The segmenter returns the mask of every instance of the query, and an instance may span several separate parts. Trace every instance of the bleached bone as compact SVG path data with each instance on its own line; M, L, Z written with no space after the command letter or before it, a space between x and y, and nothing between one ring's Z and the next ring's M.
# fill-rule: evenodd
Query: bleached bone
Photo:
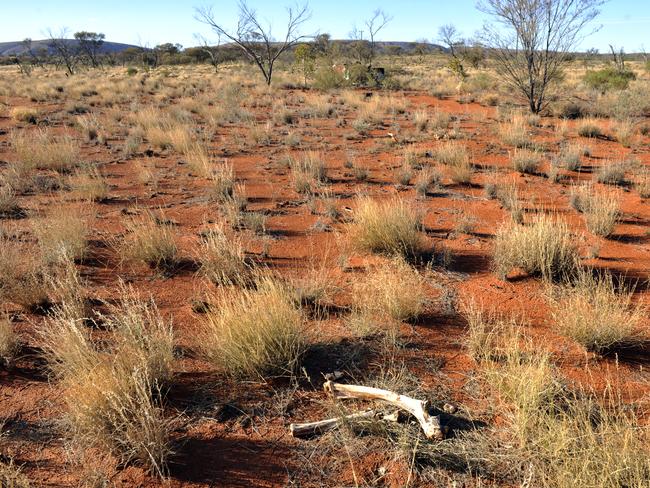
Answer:
M381 400L408 412L417 419L426 437L436 439L443 439L445 434L444 430L441 426L439 416L431 416L428 412L428 402L416 399L387 390L359 385L346 385L328 381L324 383L324 389L333 396L338 399Z
M302 423L291 423L289 429L292 436L297 437L309 436L326 432L335 428L342 422L352 420L364 418L373 418L377 413L375 410L368 410L366 411L337 417L314 422Z
M338 417L313 422L301 423L294 423L290 424L289 429L292 436L297 437L309 436L326 432L335 428L340 424L346 421L360 419L378 417L385 421L395 422L399 422L401 418L398 411L390 414L380 414L374 410L366 410L368 411L359 412Z

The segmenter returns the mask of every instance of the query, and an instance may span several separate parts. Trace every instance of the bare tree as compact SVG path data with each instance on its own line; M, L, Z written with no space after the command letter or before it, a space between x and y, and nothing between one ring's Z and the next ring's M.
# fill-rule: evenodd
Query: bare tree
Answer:
M621 72L626 71L625 64L625 55L624 48L621 46L617 52L616 48L611 44L608 45L612 54L612 58L615 66L617 70Z
M368 34L370 46L370 55L369 66L370 68L376 55L376 37L381 30L392 20L392 16L387 15L382 9L378 9L373 12L373 16L369 19L365 21L365 24Z
M464 45L464 41L459 32L453 24L447 24L440 27L438 33L440 41L446 46L451 56L449 66L452 71L457 74L460 78L464 79L468 77L463 62L462 48Z
M310 12L307 4L293 8L287 8L288 18L285 33L282 39L276 40L272 34L272 29L270 25L266 26L262 25L255 10L251 9L244 0L239 2L239 16L237 26L234 31L230 31L217 21L211 7L197 8L195 18L201 22L211 27L217 34L222 35L240 47L249 59L254 62L264 76L267 85L271 84L275 62L282 54L305 38L311 37L299 34L300 27L310 18Z
M48 40L48 47L53 50L58 62L59 63L65 65L68 75L74 75L79 59L79 51L74 43L69 39L67 39L68 30L64 28L60 30L58 34L54 34L51 30L47 30Z
M549 89L560 77L562 68L569 60L569 54L584 37L583 32L585 28L599 13L598 7L606 0L481 0L477 8L497 19L495 24L486 24L483 33L483 41L491 50L499 71L512 88L520 93L527 101L532 112L537 114L545 108Z
M200 43L199 50L206 55L210 63L213 67L216 74L222 61L222 56L220 51L221 43L221 34L217 33L217 41L213 43L208 42L206 38L198 34L195 35L195 37Z

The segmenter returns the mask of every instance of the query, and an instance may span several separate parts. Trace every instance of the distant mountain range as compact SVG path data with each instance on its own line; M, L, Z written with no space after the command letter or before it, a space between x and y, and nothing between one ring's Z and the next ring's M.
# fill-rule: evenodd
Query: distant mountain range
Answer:
M0 42L0 56L13 56L23 54L27 51L21 40L14 42ZM106 41L102 44L100 52L105 54L118 53L128 48L137 47L133 45ZM52 50L49 46L50 40L33 40L30 47L35 51L47 50L49 54L52 54ZM74 39L68 39L67 42L74 46L78 44L78 41Z
M379 53L389 53L396 50L402 53L413 53L414 51L421 50L427 52L442 51L446 53L447 49L440 45L429 43L408 42L394 41L376 42ZM0 57L21 55L27 51L21 40L13 42L0 42ZM129 44L105 41L102 45L101 49L101 53L108 54L118 53L126 49L140 47ZM33 40L30 47L36 52L46 49L49 54L53 54L53 50L49 46L50 40ZM354 42L350 40L332 40L331 43L340 43L346 45ZM78 41L74 39L69 39L66 41L72 45L77 45ZM223 46L225 47L230 46L231 42Z

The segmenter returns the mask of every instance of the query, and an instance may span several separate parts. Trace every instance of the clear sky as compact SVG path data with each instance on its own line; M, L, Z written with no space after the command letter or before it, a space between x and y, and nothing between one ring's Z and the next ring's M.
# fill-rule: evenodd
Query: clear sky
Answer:
M151 46L166 42L179 43L186 47L196 44L193 34L200 33L209 38L210 30L194 19L194 6L213 5L216 17L226 25L234 25L238 8L236 0L51 0L0 0L0 41L16 41L28 37L39 39L46 37L45 32L50 27L54 32L66 26L71 32L86 30L106 33L106 40ZM309 33L317 31L330 33L333 38L346 38L355 23L361 26L376 8L380 8L393 17L393 21L381 32L380 40L409 41L424 39L436 41L438 26L451 22L467 37L473 35L487 19L475 8L476 0L310 0L312 17L304 32ZM633 52L644 46L650 52L650 0L609 0L595 23L603 27L583 42L581 49L595 47L604 52L610 43L624 47L627 52ZM255 8L261 17L271 22L277 32L281 31L286 5L291 5L294 0L249 0L249 5Z

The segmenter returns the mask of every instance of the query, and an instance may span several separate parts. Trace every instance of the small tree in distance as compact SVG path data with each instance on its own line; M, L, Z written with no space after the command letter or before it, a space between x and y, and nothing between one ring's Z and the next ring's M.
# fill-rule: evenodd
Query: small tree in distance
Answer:
M74 33L74 37L78 42L80 51L87 59L90 65L94 68L98 67L100 65L99 54L104 43L105 35L101 33L90 32L84 31Z
M538 113L545 109L549 88L560 78L562 69L569 60L569 55L584 37L582 33L587 25L600 13L598 9L606 0L481 0L477 8L497 19L495 24L486 24L483 33L483 41L490 49L499 71L512 88L520 93L527 101L531 112Z
M301 35L298 30L310 17L310 12L307 4L293 8L287 8L288 18L284 37L278 41L273 37L270 26L263 26L259 20L256 11L251 9L244 0L239 3L239 16L237 26L234 31L230 31L217 21L211 7L197 8L195 18L209 26L218 34L222 35L240 47L249 59L254 62L263 75L267 85L271 84L275 62L282 54L302 40L310 36Z

